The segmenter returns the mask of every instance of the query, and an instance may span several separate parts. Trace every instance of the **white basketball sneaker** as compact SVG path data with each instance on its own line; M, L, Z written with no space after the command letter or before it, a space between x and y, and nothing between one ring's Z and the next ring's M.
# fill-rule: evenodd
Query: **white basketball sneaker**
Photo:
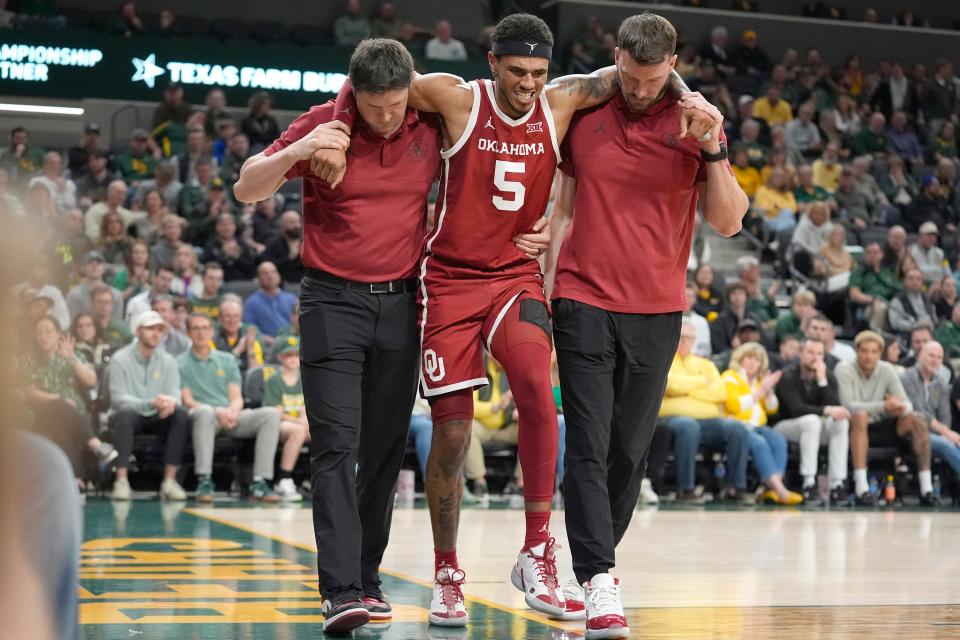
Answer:
M565 610L563 614L554 619L567 621L574 620L585 620L584 588L575 579L571 579L563 585L562 589L565 605Z
M466 626L468 622L468 613L465 606L462 586L465 581L465 574L462 570L449 567L441 567L436 573L433 588L433 592L428 619L430 624L448 627L459 627Z
M590 581L585 584L586 632L585 637L589 639L622 639L629 638L630 633L622 605L620 593L620 581L607 573L602 573L594 576Z
M511 575L511 582L519 590L523 592L528 606L551 617L559 618L565 614L566 608L563 593L559 587L555 562L554 537L520 553Z

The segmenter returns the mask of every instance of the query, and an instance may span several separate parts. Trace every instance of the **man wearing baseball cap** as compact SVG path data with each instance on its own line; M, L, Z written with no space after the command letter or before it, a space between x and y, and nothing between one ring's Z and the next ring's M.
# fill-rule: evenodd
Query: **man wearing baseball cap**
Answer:
M157 162L156 158L147 150L149 135L145 129L137 128L132 131L129 148L116 157L116 165L124 180L131 185L137 184L141 181L153 178L154 172Z
M71 318L75 318L81 313L92 313L92 306L91 293L96 286L107 286L110 290L114 301L112 316L118 322L122 320L123 302L121 293L116 289L105 284L103 278L105 267L105 259L99 251L90 251L84 256L80 269L83 279L69 291L66 297L66 303Z
M100 128L98 124L94 123L88 123L84 129L82 144L69 149L67 158L68 162L68 166L72 179L75 181L86 174L89 154L94 149L99 148L100 144Z
M927 221L920 225L917 242L909 247L910 255L916 260L918 267L923 274L924 282L929 285L940 281L946 276L951 274L945 259L944 251L938 246L939 236L939 229L935 222Z
M283 502L300 502L302 498L293 481L292 474L304 443L309 441L310 437L305 407L299 356L300 342L299 337L292 335L278 341L278 357L281 367L265 382L263 406L275 406L281 415L280 430L280 440L283 444L280 460L275 490Z
M116 476L111 499L120 501L129 500L131 496L127 467L133 448L135 434L140 432L166 436L163 479L159 489L161 499L181 501L186 499L186 493L176 480L176 474L182 460L189 429L189 417L181 403L180 374L176 360L159 347L163 338L164 320L157 312L151 310L140 313L134 320L133 328L138 340L115 352L108 366L108 371L111 405L115 413L113 420L114 444L118 452Z

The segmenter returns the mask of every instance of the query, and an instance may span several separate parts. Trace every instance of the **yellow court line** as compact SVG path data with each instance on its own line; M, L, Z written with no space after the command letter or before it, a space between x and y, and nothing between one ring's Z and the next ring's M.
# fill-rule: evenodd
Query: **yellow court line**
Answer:
M311 553L316 555L316 549L310 546L277 534L265 533L244 525L233 522L219 516L211 515L202 510L187 507L183 512L249 533L279 542ZM570 632L582 636L583 632L578 629L572 629L560 621L556 621L521 610L513 609L481 597L468 594L463 594L466 600L550 627ZM397 571L380 568L381 573L431 589L433 588L433 584Z

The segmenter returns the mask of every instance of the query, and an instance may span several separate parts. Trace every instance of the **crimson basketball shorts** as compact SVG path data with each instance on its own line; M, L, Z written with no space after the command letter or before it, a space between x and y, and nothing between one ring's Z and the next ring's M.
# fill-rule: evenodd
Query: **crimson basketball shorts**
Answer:
M463 278L451 277L431 263L420 283L421 371L420 379L423 396L428 398L463 389L470 389L488 384L483 351L489 351L493 336L501 327L501 323L511 305L526 299L536 300L546 307L542 275L538 273L518 275L485 275L475 278Z

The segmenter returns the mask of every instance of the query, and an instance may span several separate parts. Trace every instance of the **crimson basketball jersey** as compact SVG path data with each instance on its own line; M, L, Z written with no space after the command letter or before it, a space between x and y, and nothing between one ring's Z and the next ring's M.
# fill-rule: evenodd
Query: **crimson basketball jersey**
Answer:
M539 272L538 262L527 258L513 243L514 235L531 232L534 223L546 212L555 171L560 155L552 114L543 91L530 111L518 119L509 118L497 105L492 80L471 81L473 100L469 121L462 135L449 149L441 152L442 164L435 228L426 246L429 261L469 271L520 273Z

